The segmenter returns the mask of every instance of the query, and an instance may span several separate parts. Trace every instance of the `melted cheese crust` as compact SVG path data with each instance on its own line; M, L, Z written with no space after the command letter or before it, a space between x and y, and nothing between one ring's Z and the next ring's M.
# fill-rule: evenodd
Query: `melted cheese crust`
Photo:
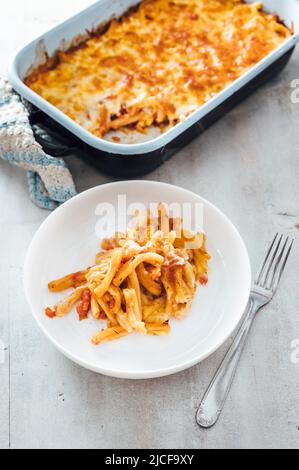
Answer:
M105 33L93 36L78 48L65 52L58 52L55 67L42 66L28 76L25 82L29 87L94 135L104 137L109 131L134 129L143 133L152 125L160 126L162 132L165 126L172 126L181 121L222 90L282 43L292 34L276 17L262 11L262 3L246 4L239 0L144 0L136 10L118 20L113 20Z

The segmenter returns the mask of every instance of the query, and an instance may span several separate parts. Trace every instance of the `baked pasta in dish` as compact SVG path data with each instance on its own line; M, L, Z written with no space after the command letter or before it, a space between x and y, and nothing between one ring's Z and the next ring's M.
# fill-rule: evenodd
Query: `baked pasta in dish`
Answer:
M158 126L162 132L167 128L183 120L285 41L292 33L277 17L262 10L263 5L259 2L247 4L240 0L143 0L136 9L117 20L112 20L104 32L93 33L80 46L65 52L58 51L54 59L30 73L25 82L33 90L58 108L84 128L98 137L104 137L111 131L128 132L131 128L144 134L150 126Z
M48 285L50 292L59 292L72 288L73 290L69 296L51 308L44 310L49 318L63 317L69 313L76 303L79 320L87 319L90 314L96 319L107 321L107 326L92 337L92 342L97 345L124 337L133 332L158 336L170 334L170 318L183 319L190 310L197 288L200 284L206 285L208 281L208 262L210 258L205 247L205 236L201 233L193 234L189 231L183 229L181 219L170 218L166 205L162 204L158 206L158 217L155 219L150 212L139 215L133 228L128 228L125 234L118 234L114 237L103 242L101 252L97 254L94 266L52 282Z

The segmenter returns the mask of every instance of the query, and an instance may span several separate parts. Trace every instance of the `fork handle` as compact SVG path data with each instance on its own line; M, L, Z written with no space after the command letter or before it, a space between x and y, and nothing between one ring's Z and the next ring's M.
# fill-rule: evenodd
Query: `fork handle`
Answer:
M244 315L244 320L232 344L214 377L201 403L197 413L196 418L198 425L204 428L209 428L216 424L221 413L232 384L236 371L245 343L256 313L260 307L253 299L250 299L247 309Z

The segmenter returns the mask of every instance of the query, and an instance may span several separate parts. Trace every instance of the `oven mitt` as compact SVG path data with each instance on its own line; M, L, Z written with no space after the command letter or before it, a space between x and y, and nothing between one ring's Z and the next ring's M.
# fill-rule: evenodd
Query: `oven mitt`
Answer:
M29 115L28 111L18 95L14 91L7 81L0 77L0 157L5 160L28 171L27 175L30 197L33 202L39 207L50 210L54 209L75 195L76 191L73 179L63 159L51 157L45 153L40 145L35 139L34 135L29 122Z

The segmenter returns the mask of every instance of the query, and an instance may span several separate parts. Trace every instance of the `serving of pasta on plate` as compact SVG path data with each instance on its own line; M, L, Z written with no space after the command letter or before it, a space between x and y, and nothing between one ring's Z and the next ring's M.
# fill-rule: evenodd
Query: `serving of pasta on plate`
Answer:
M159 204L156 217L149 211L136 217L133 226L126 229L126 233L116 233L113 238L105 239L102 244L102 249L97 255L93 266L49 283L49 290L54 293L72 289L71 293L52 308L45 308L45 314L50 318L63 317L70 313L75 305L79 320L85 320L90 315L97 320L106 321L106 328L102 329L91 338L93 344L98 345L124 337L134 332L158 336L167 335L171 332L170 319L175 318L181 320L189 313L198 286L208 284L208 264L210 257L206 250L206 236L202 233L192 233L183 227L182 219L171 217L165 204Z

